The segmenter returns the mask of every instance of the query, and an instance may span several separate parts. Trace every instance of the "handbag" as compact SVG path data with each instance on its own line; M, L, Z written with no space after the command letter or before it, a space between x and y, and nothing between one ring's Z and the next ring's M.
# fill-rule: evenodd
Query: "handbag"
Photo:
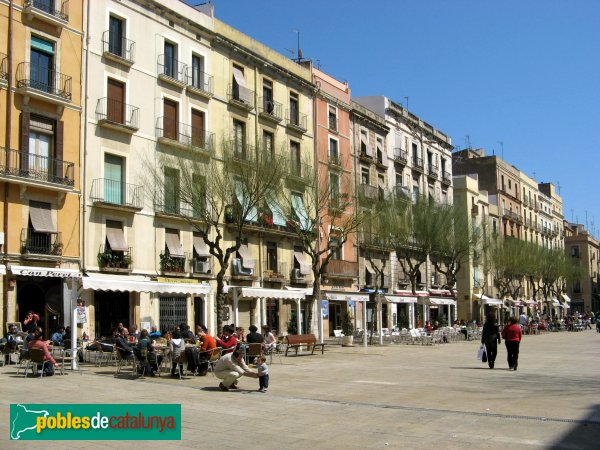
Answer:
M485 352L485 349L482 343L479 348L477 354L477 358L478 360L482 360L484 352Z
M481 360L483 362L481 363L486 363L488 360L487 356L487 352L484 350L486 349L484 349Z

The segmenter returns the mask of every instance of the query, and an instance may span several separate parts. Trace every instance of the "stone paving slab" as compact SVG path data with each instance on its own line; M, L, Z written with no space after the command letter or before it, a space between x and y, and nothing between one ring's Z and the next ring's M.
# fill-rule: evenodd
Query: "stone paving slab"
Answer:
M164 377L132 379L114 376L114 367L86 366L82 376L76 373L40 379L17 377L14 366L0 368L0 448L24 448L32 446L26 442L9 441L8 404L17 402L60 403L182 403L182 440L174 442L138 442L124 443L150 449L171 446L175 448L316 448L320 449L459 448L503 449L507 447L584 449L600 447L600 334L587 331L578 333L556 333L523 337L518 372L506 369L504 345L500 348L495 370L490 370L475 358L478 343L460 342L431 347L398 345L347 348L328 346L324 355L275 358L271 367L271 385L267 394L257 393L258 380L242 378L239 392L220 392L214 377L191 377L181 380ZM113 445L102 440L48 444L49 448L103 449Z

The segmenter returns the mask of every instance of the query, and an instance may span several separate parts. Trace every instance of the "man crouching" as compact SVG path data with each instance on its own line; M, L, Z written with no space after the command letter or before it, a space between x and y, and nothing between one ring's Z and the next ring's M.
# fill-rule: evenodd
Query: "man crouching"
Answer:
M223 355L216 364L214 371L215 376L223 381L219 384L219 388L223 391L227 391L230 389L238 389L236 385L239 379L243 376L257 378L258 374L249 370L243 359L242 352L236 350L234 352Z

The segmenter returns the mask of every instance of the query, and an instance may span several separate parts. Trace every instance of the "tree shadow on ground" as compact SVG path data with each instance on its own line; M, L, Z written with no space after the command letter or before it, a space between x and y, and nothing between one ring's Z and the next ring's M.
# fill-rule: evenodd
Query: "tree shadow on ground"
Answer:
M600 405L596 404L590 408L588 415L583 419L575 421L572 428L556 442L549 446L550 449L576 449L599 448L600 426Z

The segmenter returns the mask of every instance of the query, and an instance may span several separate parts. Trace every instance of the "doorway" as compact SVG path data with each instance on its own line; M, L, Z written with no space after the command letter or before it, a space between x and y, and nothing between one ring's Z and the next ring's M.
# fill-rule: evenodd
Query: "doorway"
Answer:
M130 310L129 305L129 292L117 292L95 291L94 295L95 313L95 331L97 339L102 336L109 337L112 335L112 331L119 323L123 323L126 328L129 328L129 314Z
M334 330L340 328L341 329L343 308L341 303L337 302L330 301L329 306L329 335L332 336L334 335Z

